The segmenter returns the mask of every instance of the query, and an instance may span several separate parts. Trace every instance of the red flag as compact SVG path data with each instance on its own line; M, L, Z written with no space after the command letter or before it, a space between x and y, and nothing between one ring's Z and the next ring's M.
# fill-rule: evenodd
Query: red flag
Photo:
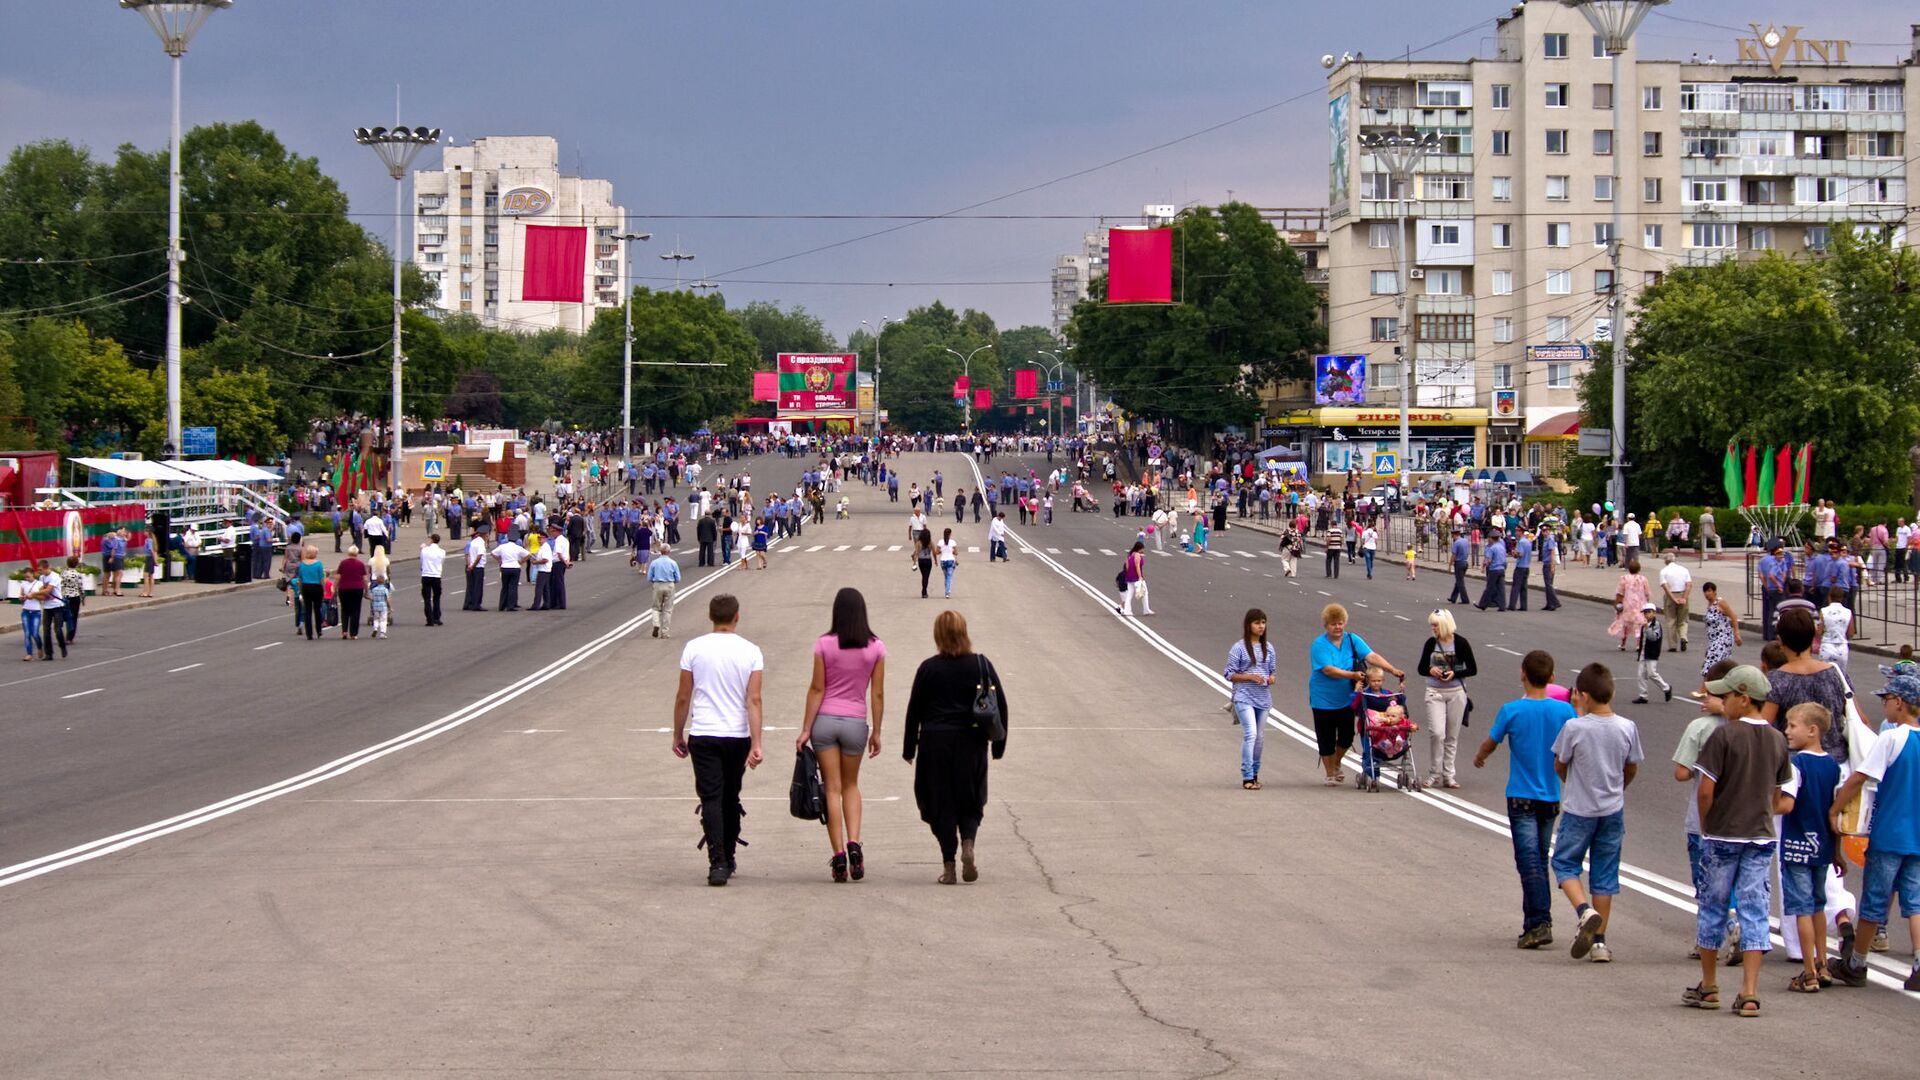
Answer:
M1035 407L1029 404L1026 408L1026 415L1033 415L1035 412Z
M1791 443L1781 447L1776 456L1776 463L1774 489L1770 494L1773 505L1783 506L1792 503L1793 453Z
M1020 370L1015 373L1015 382L1014 397L1021 399L1030 399L1038 396L1038 378L1039 372L1035 370Z
M584 227L564 227L527 225L525 229L524 255L522 273L522 301L583 302L588 230Z
M1109 263L1107 297L1108 303L1170 303L1172 299L1172 229L1115 228L1109 230Z
M754 372L752 400L770 402L777 401L779 394L779 372Z
M953 393L955 398L963 398L966 396L970 386L970 381L968 377L963 376L956 379L954 386Z
M1758 448L1752 445L1748 445L1744 466L1744 492L1742 506L1747 507L1758 506Z
M983 387L972 390L974 408L984 410L992 407L992 392L990 388Z

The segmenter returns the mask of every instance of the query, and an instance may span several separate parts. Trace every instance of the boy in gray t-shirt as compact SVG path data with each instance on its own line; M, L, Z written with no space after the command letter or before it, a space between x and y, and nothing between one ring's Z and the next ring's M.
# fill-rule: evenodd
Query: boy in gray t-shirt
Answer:
M1636 724L1610 709L1615 686L1609 668L1591 663L1579 673L1570 700L1579 715L1565 724L1554 744L1555 768L1562 781L1562 812L1551 863L1557 883L1573 905L1579 930L1570 951L1575 960L1591 956L1596 963L1612 960L1605 936L1613 899L1619 892L1619 867L1623 842L1625 789L1631 783L1644 756ZM1588 886L1582 887L1581 874L1589 860Z

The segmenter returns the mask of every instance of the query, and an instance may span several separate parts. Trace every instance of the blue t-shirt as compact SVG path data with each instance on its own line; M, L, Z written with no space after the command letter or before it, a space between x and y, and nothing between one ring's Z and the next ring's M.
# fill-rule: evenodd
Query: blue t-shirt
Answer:
M1363 670L1365 659L1372 651L1369 645L1355 633L1346 632L1338 646L1330 642L1325 634L1316 637L1310 646L1309 704L1314 709L1339 709L1351 706L1354 693L1352 681L1325 676L1323 669L1328 666L1355 671Z
M1800 751L1791 756L1797 780L1793 809L1782 818L1780 855L1783 863L1822 866L1833 859L1833 844L1829 815L1841 777L1838 763L1823 751Z
M1510 751L1509 777L1506 792L1507 797L1559 803L1561 796L1559 778L1555 769L1554 745L1564 725L1576 715L1570 704L1558 700L1522 698L1505 703L1498 712L1489 736L1495 742L1507 741Z

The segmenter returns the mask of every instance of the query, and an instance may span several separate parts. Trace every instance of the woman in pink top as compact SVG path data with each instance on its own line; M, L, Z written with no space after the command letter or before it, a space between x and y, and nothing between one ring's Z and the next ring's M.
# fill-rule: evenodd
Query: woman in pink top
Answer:
M871 757L881 753L880 732L884 701L884 644L871 631L864 596L855 588L841 588L834 599L830 630L815 641L813 674L795 750L811 744L818 757L827 805L827 826L832 852L830 870L835 883L864 878L864 863L860 840L863 801L857 785L863 750Z

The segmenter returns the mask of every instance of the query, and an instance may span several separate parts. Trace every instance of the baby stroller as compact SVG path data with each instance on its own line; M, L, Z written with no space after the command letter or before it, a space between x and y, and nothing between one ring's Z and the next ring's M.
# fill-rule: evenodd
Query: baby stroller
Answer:
M1357 780L1358 789L1375 793L1380 790L1378 780L1384 764L1397 767L1397 786L1402 790L1417 792L1423 789L1416 758L1414 734L1419 728L1408 716L1406 710L1406 694L1363 690L1356 695L1355 713L1361 732L1362 765Z

